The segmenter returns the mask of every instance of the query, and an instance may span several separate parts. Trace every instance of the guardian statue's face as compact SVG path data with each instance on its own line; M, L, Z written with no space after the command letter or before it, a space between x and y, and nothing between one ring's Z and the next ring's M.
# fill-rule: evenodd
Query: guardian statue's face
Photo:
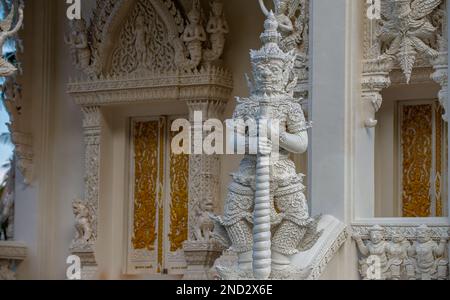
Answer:
M396 233L398 234L394 234L392 237L392 241L395 243L399 243L403 242L405 238L404 237L403 235Z
M284 64L279 61L273 61L269 62L261 62L255 65L253 73L256 86L257 90L264 93L271 93L279 91L283 91L286 85L284 78Z
M383 233L379 231L372 231L370 234L371 241L375 244L376 244L380 243L383 239Z
M419 243L425 243L431 240L431 236L429 231L427 230L419 230L417 234L417 239Z

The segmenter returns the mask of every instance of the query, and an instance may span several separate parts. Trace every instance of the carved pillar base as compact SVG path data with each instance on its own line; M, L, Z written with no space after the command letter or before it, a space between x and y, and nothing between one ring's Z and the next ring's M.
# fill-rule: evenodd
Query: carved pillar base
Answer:
M4 241L0 241L0 280L16 280L16 269L19 264L27 257L27 248L23 243Z
M214 243L208 242L186 241L183 248L187 265L188 266L183 278L185 280L212 280L210 271L213 266L216 259L220 257L222 253L223 249L218 245Z
M90 250L79 250L73 249L72 251L72 255L75 255L79 257L81 261L81 280L93 280L98 279L98 265L95 258L95 254L93 250L89 249Z

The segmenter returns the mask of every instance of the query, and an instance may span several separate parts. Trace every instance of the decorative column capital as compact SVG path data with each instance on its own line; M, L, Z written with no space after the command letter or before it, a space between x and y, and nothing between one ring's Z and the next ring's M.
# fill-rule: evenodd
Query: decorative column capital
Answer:
M214 118L217 119L222 119L224 111L227 103L222 100L206 99L202 99L200 100L193 100L187 101L189 112L190 120L193 121L194 117L194 113L199 111L202 112L203 121Z
M375 118L375 115L381 107L383 99L382 100L381 91L391 85L391 82L389 74L393 67L392 61L388 59L368 59L363 61L363 72L361 81L362 89L362 101L369 104L371 106L369 115L366 119L364 125L368 128L372 128L376 126L378 122Z

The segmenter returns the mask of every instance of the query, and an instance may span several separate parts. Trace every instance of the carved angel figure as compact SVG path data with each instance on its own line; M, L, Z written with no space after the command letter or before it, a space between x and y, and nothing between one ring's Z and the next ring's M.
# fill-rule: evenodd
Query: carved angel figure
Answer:
M408 253L411 258L414 258L415 273L416 277L412 277L409 279L428 280L447 280L448 260L444 259L445 249L446 249L448 237L441 237L440 243L433 241L431 237L432 232L428 226L422 225L416 230L416 242L408 249Z
M137 61L141 62L145 65L147 61L147 37L146 30L145 17L141 14L139 14L135 21L135 47L137 54ZM145 66L140 66L143 67Z
M88 68L91 62L91 51L88 42L88 36L87 32L86 23L84 19L77 20L76 19L72 21L71 26L72 30L68 37L67 35L65 39L66 44L70 46L73 62L76 67L81 70L84 70Z
M207 24L206 31L210 34L211 48L206 50L205 49L204 58L205 62L210 62L218 60L221 56L223 52L225 44L225 35L229 33L229 27L224 14L223 9L223 4L220 0L215 0L211 2L211 10L212 12L209 20Z
M188 17L189 21L181 37L182 41L186 44L190 57L189 63L187 64L188 68L193 69L198 67L202 59L202 43L207 40L206 33L201 21L200 1L194 0L192 10L188 13Z
M279 24L279 28L282 38L280 41L280 47L285 51L289 51L296 48L301 45L305 38L308 38L305 36L307 29L306 10L307 0L274 0L275 15ZM263 0L259 0L260 5L263 12L268 17L269 11L265 5Z
M295 165L289 157L289 153L304 153L308 146L308 135L306 130L310 126L305 119L303 111L297 100L293 98L293 89L297 80L292 75L295 58L294 52L284 53L278 46L280 35L277 30L278 22L273 14L271 13L265 23L265 31L261 37L263 46L260 50L251 52L254 82L250 85L251 97L239 100L232 119L246 121L259 120L266 112L264 103L268 103L269 119L280 121L277 129L273 122L268 131L278 130L280 137L279 148L275 150L275 145L269 138L262 136L258 138L259 154L264 155L273 151L279 150L279 159L270 161L270 178L266 183L260 178L259 155L252 154L248 149L238 171L232 175L232 181L229 187L223 217L215 217L214 238L238 254L238 265L232 270L226 268L218 270L224 279L256 278L255 267L262 263L268 263L272 278L277 278L275 274L280 274L292 269L290 265L290 257L311 247L320 233L316 231L316 221L310 217L302 183L303 175L297 174ZM258 198L265 192L270 194L267 219L257 208ZM236 130L244 142L256 132L248 129ZM272 232L271 238L254 230L256 226L261 226ZM258 244L264 238L264 245L268 245L268 251L262 253L254 238L258 238Z
M366 245L359 234L353 234L353 238L356 242L357 246L363 257L360 262L360 274L364 280L369 280L373 279L384 280L388 278L388 267L387 269L388 261L387 254L388 244L385 240L385 233L383 228L377 225L369 229L370 238ZM378 273L378 278L375 277L373 273Z
M82 247L87 245L91 238L93 233L91 225L91 218L88 205L84 202L80 200L76 200L73 204L73 212L75 217L75 221L76 235L74 240L72 243L74 248L78 247Z
M380 58L390 58L398 61L406 77L408 83L410 82L412 71L414 65L418 54L422 54L431 59L438 57L438 52L430 46L429 41L434 36L436 29L432 24L428 16L441 4L441 0L391 0L389 1L381 1L381 13L384 19L377 34L386 49Z
M19 14L19 17L15 26L13 28L13 24L15 13L14 5L12 5L11 9L8 15L4 20L0 21L0 76L5 77L13 75L17 70L17 68L5 59L3 57L3 46L7 39L11 37L17 33L21 27L23 23L23 6L21 5L18 10Z

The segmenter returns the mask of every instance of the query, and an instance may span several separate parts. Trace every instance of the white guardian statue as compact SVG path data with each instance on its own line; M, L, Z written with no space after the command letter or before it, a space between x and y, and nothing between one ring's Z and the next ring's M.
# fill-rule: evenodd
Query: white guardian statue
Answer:
M302 181L304 175L296 173L294 162L289 158L289 153L305 153L308 146L308 137L307 130L310 126L305 119L299 100L293 97L293 90L296 85L297 80L293 72L294 63L296 58L294 52L284 53L279 46L280 36L277 19L271 11L265 23L265 32L261 35L262 49L251 52L254 82L250 82L251 97L239 100L233 118L251 124L252 119L259 123L258 130L237 130L237 135L244 136L247 142L256 136L258 143L257 155L247 151L238 171L232 177L223 217L213 217L216 223L214 237L226 248L230 247L238 256L238 264L230 268L218 266L218 272L223 279L281 279L286 274L294 274L298 271L291 264L291 256L311 248L320 236L317 227L318 221L310 217ZM275 135L278 141L271 141ZM276 160L273 153L278 153Z

